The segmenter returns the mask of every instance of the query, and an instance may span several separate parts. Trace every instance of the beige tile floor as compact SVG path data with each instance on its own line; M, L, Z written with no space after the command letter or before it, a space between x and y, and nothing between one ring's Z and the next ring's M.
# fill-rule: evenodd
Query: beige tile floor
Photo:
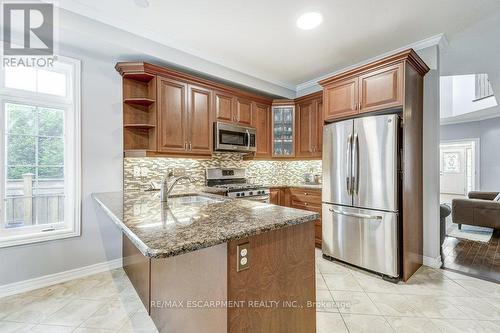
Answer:
M317 298L319 305L317 313L317 333L345 332L500 332L500 285L445 271L423 267L408 283L392 284L365 272L322 259L318 250L316 260ZM102 273L22 294L0 299L0 333L18 332L60 333L73 332L79 333L94 332L157 332L123 270Z

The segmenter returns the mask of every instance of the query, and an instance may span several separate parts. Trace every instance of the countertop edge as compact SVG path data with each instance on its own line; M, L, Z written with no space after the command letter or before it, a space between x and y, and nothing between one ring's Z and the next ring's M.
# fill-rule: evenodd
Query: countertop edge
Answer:
M138 249L142 254L148 257L152 257L149 254L149 249L131 230L124 224L122 220L113 213L96 195L97 193L92 193L91 196L95 202L99 203L98 204L104 212L119 228L130 240Z

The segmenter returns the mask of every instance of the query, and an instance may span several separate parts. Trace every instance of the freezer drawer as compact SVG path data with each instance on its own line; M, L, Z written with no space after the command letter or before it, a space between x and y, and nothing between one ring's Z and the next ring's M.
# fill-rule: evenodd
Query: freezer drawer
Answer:
M394 213L323 204L322 209L323 222L322 227L322 235L323 239L322 246L323 253L336 259L341 260L356 266L394 277L399 277L398 242L398 214Z

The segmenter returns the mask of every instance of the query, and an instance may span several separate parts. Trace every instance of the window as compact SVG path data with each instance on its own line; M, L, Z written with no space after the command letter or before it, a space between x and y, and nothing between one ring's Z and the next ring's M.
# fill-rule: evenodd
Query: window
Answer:
M53 68L8 67L0 71L0 158L0 247L50 240L80 235L80 93L79 89L80 65L79 61L59 56Z

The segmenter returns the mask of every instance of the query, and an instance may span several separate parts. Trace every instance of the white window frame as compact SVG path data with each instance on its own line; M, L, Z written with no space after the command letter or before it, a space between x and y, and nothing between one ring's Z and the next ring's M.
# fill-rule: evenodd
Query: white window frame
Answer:
M41 242L72 237L77 237L81 235L81 81L81 64L79 60L58 55L57 61L71 68L67 87L67 93L65 97L10 88L5 87L5 77L3 69L0 69L0 182L0 248L5 247ZM64 171L65 182L64 217L64 223L44 224L7 229L3 228L5 215L5 181L6 171L4 167L5 163L5 144L4 140L5 136L4 130L5 126L5 103L26 104L41 107L64 109L65 128Z

